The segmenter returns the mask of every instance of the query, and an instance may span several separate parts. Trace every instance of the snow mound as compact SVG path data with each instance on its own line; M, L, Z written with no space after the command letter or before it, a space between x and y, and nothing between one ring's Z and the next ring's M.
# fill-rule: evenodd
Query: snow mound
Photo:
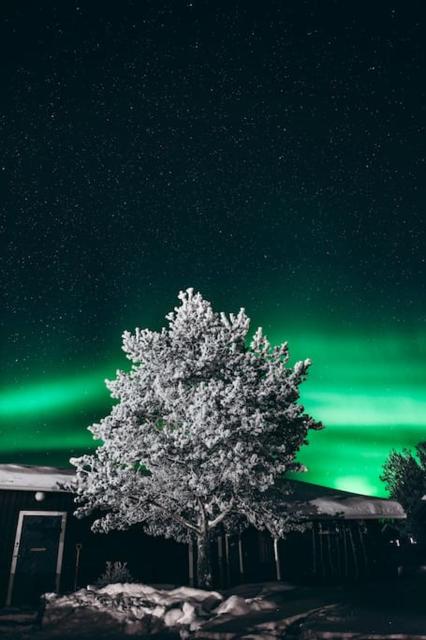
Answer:
M261 597L247 598L234 594L225 599L220 593L187 587L168 589L162 589L142 584L122 584L118 583L99 588L90 586L69 595L45 594L44 599L46 604L43 619L43 629L60 628L64 633L74 629L91 629L92 634L96 631L101 638L102 629L107 628L121 634L138 634L147 636L169 631L180 633L183 639L189 632L198 630L208 622L242 616L255 612L270 610L274 605ZM100 628L93 629L93 623Z
M92 586L62 597L55 594L46 594L44 598L46 605L43 620L44 627L70 622L70 618L77 615L80 625L82 624L81 615L90 617L93 613L102 614L101 620L104 626L106 617L110 619L122 633L141 633L148 635L158 633L167 628L196 630L215 613L215 609L223 602L223 596L215 591L207 591L186 587L181 587L169 590L161 589L142 584L118 584L108 585L99 589Z
M219 605L216 611L217 614L243 615L249 613L251 609L248 601L241 597L236 595L232 595Z
M159 604L166 604L188 600L194 600L201 603L205 600L214 598L218 601L223 601L223 596L217 592L213 591L207 591L190 587L179 587L171 590L159 589L148 585L131 583L115 583L106 586L100 589L93 587L88 588L102 594L106 594L112 596L120 595L124 597L133 597L150 598Z

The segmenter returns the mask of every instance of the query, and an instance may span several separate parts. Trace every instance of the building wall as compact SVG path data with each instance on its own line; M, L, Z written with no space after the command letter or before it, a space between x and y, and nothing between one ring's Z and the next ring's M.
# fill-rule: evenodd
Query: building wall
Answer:
M303 533L297 532L288 534L286 538L278 541L279 560L281 579L297 584L320 583L338 583L397 575L397 565L401 561L399 550L390 544L383 532L383 523L378 520L365 521L334 519L315 520ZM216 543L213 544L214 572L217 585L225 587L242 582L268 581L276 579L276 565L272 538L268 533L249 528L241 535L243 574L241 570L237 536L230 536L228 541L229 555L228 567L224 552L221 568L217 560Z
M0 490L0 603L4 604L6 597L18 520L20 511L24 510L33 511L62 511L71 512L72 496L64 493L46 493L44 502L37 502L34 497L35 493L27 491ZM64 560L69 566L70 559L67 553L64 553Z
M65 511L67 515L60 586L60 592L73 590L75 584L79 587L92 583L103 573L106 561L111 560L127 561L130 572L136 580L152 583L188 584L188 572L187 547L175 542L148 536L136 527L128 531L106 534L95 534L91 532L90 527L92 521L89 517L79 520L73 516L74 506L72 494L56 492L46 492L43 502L36 502L34 491L0 490L0 606L5 604L15 539L20 511ZM81 545L79 570L76 574L77 544Z
M94 582L102 574L107 560L125 561L135 580L155 584L188 584L188 547L162 538L146 536L140 528L135 527L127 531L107 534L93 534L90 530L91 521L88 517L78 521L73 515L74 506L72 494L46 491L43 502L36 502L34 491L0 490L0 605L5 603L19 512L23 510L36 511L65 511L67 516L60 590L66 592ZM395 574L397 562L394 551L382 536L382 524L378 521L351 521L326 519L315 521L312 527L303 533L290 534L287 539L279 542L279 553L282 579L295 582L356 580L365 577ZM240 548L238 536L221 537L221 542L212 541L214 583L218 587L227 587L242 581L251 582L276 579L276 570L272 540L269 535L250 528L242 534ZM77 545L81 546L79 569L76 573Z

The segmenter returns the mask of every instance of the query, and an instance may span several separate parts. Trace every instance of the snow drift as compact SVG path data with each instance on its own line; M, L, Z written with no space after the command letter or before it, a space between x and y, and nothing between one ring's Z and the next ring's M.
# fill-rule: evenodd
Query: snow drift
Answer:
M69 630L70 625L84 629L94 623L102 628L107 627L128 635L154 635L166 630L178 632L182 638L187 638L190 632L198 630L206 623L223 616L229 617L246 615L252 612L267 611L276 607L264 597L244 598L235 594L225 599L219 592L185 587L170 589L162 589L140 584L113 584L99 589L89 586L70 595L60 596L52 593L44 595L45 607L43 618L43 628L47 630L57 628L64 632Z

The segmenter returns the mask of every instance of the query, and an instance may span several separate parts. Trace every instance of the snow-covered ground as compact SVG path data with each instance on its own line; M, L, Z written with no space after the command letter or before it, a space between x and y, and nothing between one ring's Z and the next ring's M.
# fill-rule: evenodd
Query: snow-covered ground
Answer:
M223 621L256 613L277 610L277 605L267 597L274 589L282 592L290 588L285 585L275 585L269 589L265 586L263 593L249 597L234 594L226 597L215 591L208 591L187 587L164 589L141 584L114 584L101 588L89 587L66 596L51 594L45 596L46 607L43 618L43 629L63 628L78 619L81 624L81 614L89 615L94 614L100 621L110 619L111 625L127 635L153 635L166 631L176 631L181 638L192 637L194 632L201 631L206 624L218 620Z
M283 638L287 640L426 640L426 582L423 575L407 579L347 587L294 587L281 583L259 583L239 586L226 593L199 590L186 587L175 588L137 584L115 584L100 588L86 588L67 596L48 595L41 623L37 612L0 610L0 640L115 640L151 638L174 640L196 639L219 640L275 640Z

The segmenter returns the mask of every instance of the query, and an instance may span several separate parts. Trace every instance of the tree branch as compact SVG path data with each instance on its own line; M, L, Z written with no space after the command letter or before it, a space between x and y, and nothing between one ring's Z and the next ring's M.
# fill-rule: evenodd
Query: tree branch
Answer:
M158 508L165 513L171 518L183 526L193 531L198 535L200 532L199 528L194 525L181 516L177 514L172 513L166 509L163 505L151 500L149 503Z
M232 497L228 507L221 512L216 518L211 521L208 522L208 528L211 529L218 525L226 516L231 511L233 507L235 502L234 497Z
M168 510L161 504L157 502L151 498L147 498L139 502L139 507L143 506L144 504L151 505L159 509L177 522L183 526L193 531L198 535L200 532L199 528L194 525L181 516L177 514L172 513ZM149 516L143 519L145 521ZM136 499L133 495L132 499Z

